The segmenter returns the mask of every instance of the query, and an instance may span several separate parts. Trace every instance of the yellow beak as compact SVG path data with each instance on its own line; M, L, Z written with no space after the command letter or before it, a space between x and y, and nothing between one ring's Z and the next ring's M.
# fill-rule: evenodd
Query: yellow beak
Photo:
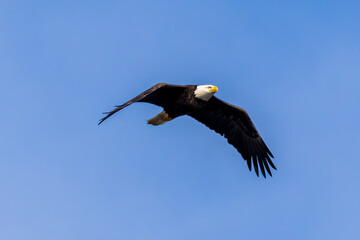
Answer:
M211 92L215 92L213 93L218 92L218 88L215 86L210 89L208 90Z

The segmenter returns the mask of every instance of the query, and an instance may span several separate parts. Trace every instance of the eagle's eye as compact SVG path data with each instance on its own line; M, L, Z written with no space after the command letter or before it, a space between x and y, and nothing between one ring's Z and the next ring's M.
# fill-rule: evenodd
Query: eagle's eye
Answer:
M206 88L210 89L213 87L209 86Z

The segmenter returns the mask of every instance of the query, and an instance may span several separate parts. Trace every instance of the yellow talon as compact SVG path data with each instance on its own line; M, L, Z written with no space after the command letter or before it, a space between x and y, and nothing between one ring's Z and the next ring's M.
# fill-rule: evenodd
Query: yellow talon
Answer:
M172 120L171 116L170 118L168 114L166 114L160 118L162 119L160 120L167 121L171 121Z

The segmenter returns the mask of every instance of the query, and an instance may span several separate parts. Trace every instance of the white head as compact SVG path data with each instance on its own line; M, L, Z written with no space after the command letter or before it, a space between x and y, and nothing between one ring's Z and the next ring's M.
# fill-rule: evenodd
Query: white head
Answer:
M215 86L211 85L198 85L194 93L196 98L200 99L204 101L208 101L218 90L219 89Z

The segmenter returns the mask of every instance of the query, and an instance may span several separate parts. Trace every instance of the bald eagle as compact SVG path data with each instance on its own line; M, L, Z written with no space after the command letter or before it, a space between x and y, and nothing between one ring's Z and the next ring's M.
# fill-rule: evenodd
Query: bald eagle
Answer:
M127 102L118 106L110 112L105 112L106 116L100 120L99 125L108 118L120 110L136 102L145 102L157 105L163 108L163 112L148 120L147 123L156 126L161 125L178 117L183 115L187 115L195 119L226 138L229 144L233 145L246 161L250 172L253 164L256 175L259 176L259 167L262 174L266 179L265 168L270 176L272 176L269 164L273 169L277 169L271 160L273 156L256 129L249 116L245 110L241 108L225 102L213 96L218 90L217 86L209 85L175 85L163 83L159 83Z

